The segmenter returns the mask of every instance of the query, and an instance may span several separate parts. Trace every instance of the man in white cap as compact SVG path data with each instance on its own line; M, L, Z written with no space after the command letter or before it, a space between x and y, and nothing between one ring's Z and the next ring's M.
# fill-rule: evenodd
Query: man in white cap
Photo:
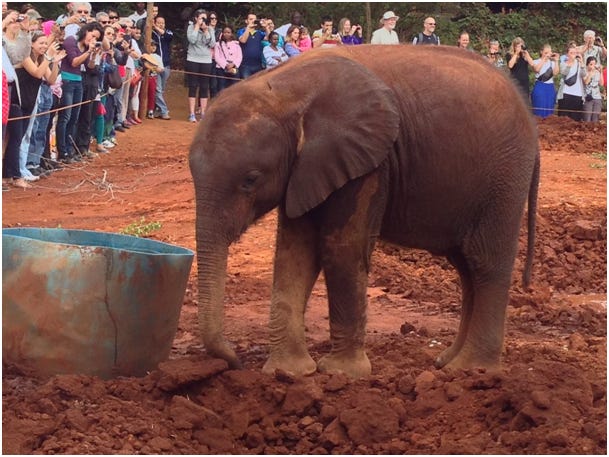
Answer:
M387 11L382 15L381 21L382 27L373 32L371 44L382 44L395 45L399 44L399 39L397 34L394 29L399 18L393 11Z
M440 45L440 40L438 36L434 33L436 26L436 20L432 17L427 17L424 21L424 31L415 36L412 43L414 45Z

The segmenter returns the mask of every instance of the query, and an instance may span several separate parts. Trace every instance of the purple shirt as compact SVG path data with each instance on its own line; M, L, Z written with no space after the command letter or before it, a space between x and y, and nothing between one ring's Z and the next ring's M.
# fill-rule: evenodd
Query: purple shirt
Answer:
M363 38L358 36L355 34L351 35L348 35L342 36L342 40L343 44L350 45L359 45L363 43Z
M73 67L71 63L75 58L77 58L84 53L79 49L77 40L75 36L70 36L65 39L63 44L67 55L66 58L62 59L61 66L61 71L63 80L82 80L80 65ZM89 57L82 63L86 65L88 63Z

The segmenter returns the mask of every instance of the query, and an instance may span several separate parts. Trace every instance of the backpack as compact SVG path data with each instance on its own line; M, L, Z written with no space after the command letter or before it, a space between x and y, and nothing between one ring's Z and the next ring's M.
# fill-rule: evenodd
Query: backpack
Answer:
M440 41L438 37L437 37L435 33L432 33L431 38L431 42L427 43L424 42L424 36L422 32L421 31L418 35L416 45L439 45Z

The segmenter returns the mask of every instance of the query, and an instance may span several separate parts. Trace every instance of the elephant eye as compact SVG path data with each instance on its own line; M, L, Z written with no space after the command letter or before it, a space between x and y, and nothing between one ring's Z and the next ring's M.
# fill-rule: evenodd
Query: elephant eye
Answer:
M240 187L241 191L249 192L253 191L256 186L256 184L261 176L261 172L255 170L249 172L245 177Z

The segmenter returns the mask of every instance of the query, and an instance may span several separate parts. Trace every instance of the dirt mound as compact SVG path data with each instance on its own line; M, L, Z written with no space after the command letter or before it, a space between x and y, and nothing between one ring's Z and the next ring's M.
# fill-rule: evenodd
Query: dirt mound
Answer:
M606 454L606 440L606 264L606 125L577 124L569 119L552 117L539 122L542 168L532 288L523 290L520 278L526 245L524 223L511 293L501 372L435 370L432 360L455 339L460 311L460 286L457 275L445 259L380 243L374 253L369 292L367 348L374 372L369 379L353 381L341 375L318 374L298 380L283 372L271 377L260 372L267 355L267 330L276 216L272 213L254 225L230 251L226 303L226 333L246 367L242 370L228 370L225 362L209 358L202 348L197 331L195 266L190 277L171 358L145 377L105 380L81 375L60 375L40 380L25 368L3 362L3 452L58 454L354 454ZM76 166L54 174L26 192L14 189L3 194L3 226L65 227L118 232L144 217L163 226L150 237L194 249L194 197L186 156L195 126L186 122L187 112L175 109L171 121L151 120L119 136L120 147L84 167ZM306 317L308 345L315 360L329 351L326 297L322 278L313 291ZM186 101L184 90L176 82L169 99Z

